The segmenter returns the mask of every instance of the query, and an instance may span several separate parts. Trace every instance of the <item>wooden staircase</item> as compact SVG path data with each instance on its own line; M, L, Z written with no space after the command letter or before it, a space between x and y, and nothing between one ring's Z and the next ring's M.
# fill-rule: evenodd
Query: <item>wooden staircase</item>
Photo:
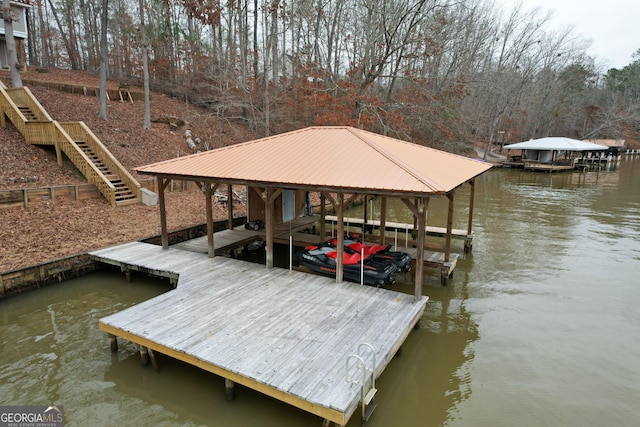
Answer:
M5 126L5 116L9 119L24 137L27 143L38 145L51 145L55 146L58 164L62 166L62 152L68 157L89 182L95 185L103 195L114 207L137 203L141 201L141 186L117 160L89 129L83 122L72 122L60 123L51 119L46 111L27 88L8 89L0 81L0 125Z

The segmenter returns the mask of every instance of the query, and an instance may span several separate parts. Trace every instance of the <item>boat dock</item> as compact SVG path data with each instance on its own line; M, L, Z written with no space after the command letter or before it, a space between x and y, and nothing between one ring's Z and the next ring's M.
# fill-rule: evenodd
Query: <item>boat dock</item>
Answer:
M98 261L120 267L123 271L136 270L176 280L176 289L99 320L99 327L112 337L112 350L117 349L117 337L139 344L142 358L156 364L154 351L198 367L223 378L228 398L233 398L233 384L240 384L314 414L323 419L325 424L345 425L360 407L364 420L375 406L375 380L390 362L424 312L427 299L379 288L349 283L337 283L331 278L254 264L225 257L210 258L205 254L137 242L133 242L92 252L91 256Z
M305 217L293 221L293 224L286 223L278 225L274 234L274 241L281 244L288 245L292 242L294 246L303 247L308 245L317 244L325 240L320 235L311 233L313 226L318 222L318 217ZM243 225L235 228L216 232L214 242L214 252L217 257L235 249L243 248L256 241L265 239L265 230L247 230ZM447 285L456 267L459 255L455 253L450 253L450 259L446 262L444 253L439 245L431 245L434 247L424 250L423 262L425 266L433 268L439 271L442 285ZM208 240L207 236L203 236L171 245L171 248L202 254L208 254ZM396 250L402 251L410 254L413 260L417 260L417 251L414 240L395 242L388 238L387 243L391 244L398 243ZM471 247L474 235L468 234L463 230L452 230L452 237L465 240L465 247ZM442 237L446 234L446 228L428 227L427 234L431 236ZM390 230L411 231L407 224L391 222L389 226ZM371 221L372 227L379 226L379 221ZM358 219L350 219L352 224L358 224ZM309 270L303 268L293 267L302 271L308 272ZM331 220L332 216L327 216L327 221ZM309 232L300 232L309 228ZM359 220L361 226L363 220Z

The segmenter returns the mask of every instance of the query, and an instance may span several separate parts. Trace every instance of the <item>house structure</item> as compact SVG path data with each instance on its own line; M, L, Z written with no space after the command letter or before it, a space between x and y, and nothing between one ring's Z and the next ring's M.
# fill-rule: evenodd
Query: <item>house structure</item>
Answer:
M13 28L13 32L17 50L18 64L26 64L25 43L28 36L27 11L31 6L30 0L12 0L10 3L14 15ZM4 19L0 19L0 68L8 68L8 61L6 44Z
M337 247L342 247L344 236L344 207L348 199L356 195L385 198L390 197L399 198L414 215L417 226L417 248L425 248L426 215L430 197L446 197L449 203L445 249L445 262L450 255L455 191L464 184L471 184L469 207L469 233L471 228L475 178L491 168L491 164L351 127L311 127L136 168L138 173L156 177L158 184L162 245L166 249L168 244L164 190L173 179L199 182L205 194L209 256L214 257L214 237L211 198L220 185L246 185L259 201L261 205L250 206L249 219L256 219L256 209L260 209L259 217L264 219L266 234L266 268L273 268L274 228L278 223L292 221L304 213L302 195L308 191L317 191L334 206L337 216ZM415 291L416 300L421 298L424 251L417 249ZM338 251L336 281L343 282L342 252ZM320 236L324 235L324 218L320 218ZM385 222L382 218L380 237L384 238ZM385 216L383 207L381 218Z

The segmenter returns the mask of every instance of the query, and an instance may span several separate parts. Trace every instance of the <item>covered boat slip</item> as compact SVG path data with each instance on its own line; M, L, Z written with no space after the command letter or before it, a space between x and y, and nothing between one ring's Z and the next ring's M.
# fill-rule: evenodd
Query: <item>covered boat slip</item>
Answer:
M100 329L115 337L120 337L140 345L142 351L158 352L196 366L225 378L225 385L238 383L285 402L339 425L346 424L373 385L367 382L363 390L361 361L374 365L373 374L378 378L423 314L427 300L383 289L349 283L338 284L329 278L255 264L222 257L209 258L207 255L135 242L92 252L90 256L99 261L118 266L124 270L130 269L179 278L176 289L100 320Z
M211 200L219 185L246 185L249 189L249 196L255 198L255 204L250 201L248 209L248 220L260 219L265 225L266 268L273 268L273 247L275 240L275 226L301 216L297 194L314 191L321 194L321 210L325 205L324 200L328 200L337 218L337 246L342 248L344 237L344 208L355 196L380 197L383 206L387 197L400 199L414 216L417 230L416 248L425 248L426 215L430 197L446 198L449 204L447 219L443 263L452 262L451 245L455 191L464 184L471 184L469 206L468 235L470 235L473 212L474 179L492 166L479 161L354 128L353 127L312 127L255 140L244 143L144 166L136 169L138 173L154 176L158 181L158 192L162 245L168 248L168 237L164 190L173 179L192 180L199 183L204 192L207 223L208 256L215 257L215 248ZM422 295L423 251L419 249L416 253L415 296L418 300ZM343 279L343 252L338 250L336 262L336 280L339 284ZM324 212L320 212L320 235L325 236ZM381 219L381 236L385 236L385 220ZM381 216L386 208L381 208Z

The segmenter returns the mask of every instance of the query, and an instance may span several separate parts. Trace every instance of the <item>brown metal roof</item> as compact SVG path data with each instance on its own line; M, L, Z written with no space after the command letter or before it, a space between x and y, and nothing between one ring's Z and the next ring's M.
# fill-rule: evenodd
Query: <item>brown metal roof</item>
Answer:
M265 185L286 188L322 189L327 190L367 193L444 194L491 168L489 164L479 161L350 127L311 127L303 129L136 168L141 174L160 175L236 183Z

